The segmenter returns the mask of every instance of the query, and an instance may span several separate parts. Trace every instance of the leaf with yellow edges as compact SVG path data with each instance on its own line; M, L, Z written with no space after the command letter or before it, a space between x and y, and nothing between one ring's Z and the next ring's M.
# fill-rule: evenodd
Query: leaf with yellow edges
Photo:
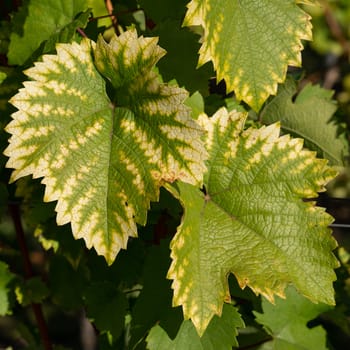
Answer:
M284 81L288 65L300 66L301 62L302 39L310 41L312 37L310 17L298 6L294 0L192 0L188 6L188 10L184 22L185 26L202 26L204 30L203 43L200 51L199 66L211 60L217 73L218 81L225 79L228 91L234 91L238 99L244 101L251 106L254 110L258 111L266 99L277 91L277 84Z
M285 287L291 283L303 294L315 302L334 303L332 282L336 279L333 269L337 266L337 261L332 252L336 245L328 227L333 218L311 202L304 202L303 198L313 198L336 173L327 166L327 161L315 158L315 153L302 148L302 139L292 139L287 135L279 137L280 126L276 124L260 128L243 130L246 114L234 111L229 113L223 107L210 119L202 114L199 119L207 131L207 147L210 152L204 193L190 184L178 183L168 189L182 202L184 210L183 220L171 244L171 256L173 260L167 276L173 280L174 297L173 302L174 306L182 305L185 319L190 318L201 336L214 314L221 315L224 301L230 299L227 280L228 274L233 273L242 288L249 286L255 293L263 295L272 302L275 295L284 296Z
M137 38L136 31L132 30L112 39L108 45L101 38L97 45L86 39L80 44L58 44L57 55L44 55L42 60L26 71L27 76L31 78L11 101L18 110L6 129L12 135L5 153L10 158L6 166L14 169L11 181L30 174L35 178L43 177L42 183L46 185L44 201L57 201L57 223L61 225L71 222L73 233L76 238L84 238L88 247L93 247L111 263L121 248L126 248L128 237L137 235L136 223L145 224L149 202L158 200L159 187L166 181L173 181L177 179L194 184L201 184L205 166L206 152L200 138L203 130L190 118L190 110L182 104L187 96L186 91L177 87L161 83L151 68L165 52L157 46L157 38ZM111 79L115 87L112 103L106 92L105 81L96 69L92 55L92 46L98 68Z

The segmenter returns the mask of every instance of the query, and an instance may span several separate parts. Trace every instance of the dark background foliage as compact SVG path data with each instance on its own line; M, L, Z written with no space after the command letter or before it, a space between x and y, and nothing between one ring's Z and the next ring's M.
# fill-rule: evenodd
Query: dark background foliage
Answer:
M9 136L2 130L0 136L1 153L0 158L0 202L2 219L0 226L0 258L10 266L11 278L8 285L11 313L0 318L0 348L31 349L45 348L68 349L103 349L145 348L144 338L155 323L161 324L171 337L175 336L182 321L182 311L171 306L172 293L169 280L165 278L169 265L169 242L180 222L182 210L178 202L165 191L161 192L161 201L152 205L146 227L139 227L139 239L130 240L127 253L123 251L109 268L103 258L86 249L82 241L73 239L69 226L57 227L55 223L54 203L42 203L43 188L39 181L24 179L15 184L8 185L10 171L4 167L6 159L2 154ZM195 72L196 58L192 53L199 49L198 36L183 30L172 31L175 22L180 25L184 15L186 1L175 1L169 7L169 1L124 1L107 2L122 27L134 23L147 35L160 36L159 45L177 54L177 59L163 58L158 68L166 81L177 75L179 84L184 85L192 93L198 90L204 95L206 111L210 114L225 103L227 97L224 82L216 82L211 64L207 64ZM349 139L350 112L350 4L348 0L321 1L321 8L306 8L313 15L314 41L305 44L302 69L290 69L291 73L298 77L301 87L310 81L332 90L339 105L334 117L340 133L344 133ZM350 248L350 170L346 165L338 177L318 200L319 205L324 206L335 217L334 234L341 247L337 252L343 266L337 270L338 280L335 285L337 304L335 309L322 315L309 325L322 324L327 331L330 349L344 349L350 342L350 259L347 252ZM7 56L10 33L20 28L19 24L25 15L25 6L20 16L14 14L23 5L21 1L1 0L0 5L0 70L8 75L0 89L1 130L9 121L13 108L7 101L18 89L23 78L22 71L27 65L19 66L9 65ZM249 290L241 291L232 277L231 292L238 304L248 326L255 327L255 333L247 337L244 333L239 336L240 349L254 349L270 338L255 322L251 310L260 311L260 298L255 297ZM97 26L97 18L90 18L84 33L95 40L98 33L108 28ZM45 48L41 46L35 54L38 58ZM0 268L0 286L4 277ZM116 30L111 21L111 30Z

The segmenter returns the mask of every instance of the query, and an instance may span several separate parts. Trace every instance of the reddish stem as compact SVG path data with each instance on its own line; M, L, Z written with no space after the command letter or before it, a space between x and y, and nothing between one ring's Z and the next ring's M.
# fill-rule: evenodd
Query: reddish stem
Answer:
M21 220L19 205L15 203L9 203L9 211L13 221L19 246L23 259L24 271L26 280L33 277L33 271L31 262L29 256L28 248L26 243L25 236ZM52 350L52 345L49 338L47 325L43 315L41 305L36 303L32 303L31 306L37 323L41 338L41 340L45 350Z
M113 26L115 30L115 32L118 36L120 34L119 31L118 27L117 18L114 13L114 8L111 0L105 0L105 5L108 12L111 18Z

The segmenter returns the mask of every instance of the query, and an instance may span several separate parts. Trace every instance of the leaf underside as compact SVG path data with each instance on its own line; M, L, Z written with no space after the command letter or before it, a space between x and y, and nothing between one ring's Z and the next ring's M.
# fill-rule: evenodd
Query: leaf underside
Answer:
M238 99L244 101L255 110L258 111L269 96L277 92L277 84L284 81L288 65L300 66L301 62L302 39L311 40L312 36L310 16L300 9L294 0L261 0L249 1L227 0L192 0L188 6L188 10L184 22L185 26L202 26L204 30L200 52L199 66L211 60L217 73L217 81L225 79L228 92L234 91Z
M274 301L274 295L283 296L285 287L291 283L303 294L315 302L334 303L332 282L336 279L333 269L338 263L332 252L336 245L328 227L333 219L321 208L315 207L313 202L304 202L302 198L313 198L336 173L327 166L327 161L315 158L315 153L302 149L302 139L292 139L287 135L279 137L279 124L243 131L245 113L229 112L222 108L210 119L203 115L199 118L207 131L207 147L210 153L205 181L205 193L190 185L181 183L168 189L181 201L184 208L184 218L171 244L171 256L173 261L167 276L173 280L174 305L182 305L185 319L190 318L201 336L214 314L220 315L224 300L230 300L227 282L228 273L233 273L241 287L249 286L255 293L264 295L270 301Z
M25 73L33 80L24 83L24 88L10 100L18 110L6 130L12 135L5 153L10 158L6 166L14 169L11 181L30 174L35 178L43 177L42 183L46 185L44 201L57 201L57 223L61 225L71 222L73 234L77 238L84 238L87 246L92 247L111 264L120 248L126 248L128 237L137 235L136 223L145 224L149 202L158 200L159 188L165 182L179 180L198 185L202 182L206 152L200 138L202 130L190 117L190 110L182 104L187 95L186 91L177 87L161 83L152 68L163 53L155 38L139 38L133 30L113 39L109 45L100 38L97 44L85 39L79 44L57 44L57 55L45 55L42 62L38 62ZM104 80L95 67L91 51L91 45L94 51L96 66L115 86L113 103L106 94Z

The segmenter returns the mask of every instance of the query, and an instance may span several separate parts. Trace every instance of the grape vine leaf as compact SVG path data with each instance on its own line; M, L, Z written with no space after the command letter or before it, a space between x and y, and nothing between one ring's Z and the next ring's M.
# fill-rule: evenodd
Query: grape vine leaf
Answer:
M94 247L111 264L121 248L126 248L128 237L137 235L136 222L145 225L150 200L157 201L160 187L167 181L173 182L177 179L194 184L200 184L205 170L204 160L208 155L200 138L203 132L200 126L190 118L191 111L183 103L187 96L186 91L177 87L161 83L152 67L165 52L157 45L157 38L137 38L136 31L132 30L113 38L108 45L101 37L96 45L85 38L81 43L57 44L57 55L43 55L43 62L38 62L25 72L33 81L25 82L23 87L10 101L18 110L5 130L12 135L5 153L9 158L6 166L14 169L11 181L30 174L35 178L44 177L42 183L46 185L44 201L57 201L57 223L61 225L71 222L73 234L77 238L84 238L88 248ZM91 52L91 46L96 46L94 50L97 68L119 89L114 90L117 103L110 102L105 90L105 81L95 68Z
M40 303L49 296L49 290L47 286L40 277L33 277L22 282L21 279L17 284L15 288L16 299L21 305L26 306L30 305L32 303Z
M302 39L311 40L312 36L310 16L306 13L292 0L263 0L249 1L227 0L192 0L189 4L184 22L185 26L202 26L204 31L199 60L199 66L211 60L217 73L217 81L225 79L227 90L235 92L237 98L244 101L255 110L259 110L266 99L277 91L277 84L284 81L288 65L300 66L301 62Z
M77 310L83 308L83 296L88 287L86 266L82 266L83 264L73 267L71 263L64 257L61 255L57 254L50 260L48 284L50 288L51 296L53 303L64 309L73 310Z
M293 288L289 287L286 291L286 299L276 298L274 306L265 299L262 300L262 306L263 312L262 314L255 312L257 322L263 325L268 334L272 335L272 340L259 347L260 350L276 349L297 350L301 350L305 349L312 350L326 350L326 333L322 326L318 326L311 328L307 327L307 323L315 318L320 314L331 309L330 305L320 304L315 304L301 295Z
M74 19L77 14L87 9L85 0L75 0L71 1L61 0L31 0L23 6L18 15L20 18L18 21L18 26L22 32L20 33L16 27L10 37L10 42L8 50L8 59L10 64L17 65L22 65L39 47L45 40L52 38L60 38L60 30L67 34L67 30L73 35L76 28L69 27L70 24L79 26L80 22L75 23Z
M234 346L239 346L236 337L238 333L236 329L244 327L244 323L236 308L230 304L225 304L223 310L221 317L215 316L211 321L207 329L201 338L199 337L191 321L187 320L183 322L175 339L171 340L165 331L158 325L152 328L146 340L147 342L147 349L152 350L159 350L163 349L176 350L213 350L217 349L224 350L230 350Z
M63 27L57 32L53 34L39 46L39 47L32 55L30 59L34 61L37 57L47 53L54 53L55 49L56 43L68 43L72 41L78 41L81 39L81 35L76 32L77 28L85 28L88 23L91 14L91 10L89 9L84 12L80 13L74 20Z
M167 187L180 201L184 209L184 216L176 234L171 243L172 263L168 273L174 291L173 306L182 305L185 319L190 318L201 336L214 314L221 315L223 302L230 299L227 281L228 274L233 272L241 288L248 286L257 294L262 294L272 302L275 294L283 297L285 287L291 283L303 294L314 302L335 303L332 283L336 277L333 269L339 265L332 252L336 245L328 227L333 219L323 208L315 207L313 202L306 202L301 199L316 197L318 191L324 190L324 184L336 175L325 159L317 159L314 152L302 149L302 139L293 139L288 135L279 137L279 125L275 124L259 129L252 128L242 131L247 114L234 111L229 113L223 107L210 119L204 114L200 115L199 120L208 132L207 147L210 153L204 182L205 193L188 184L180 183Z
M0 261L0 315L3 316L9 313L10 309L10 306L8 294L8 284L15 276L9 271L8 266L5 262Z
M6 78L7 77L6 73L5 73L1 71L0 72L0 84L2 84L2 83Z
M129 305L126 296L122 293L110 282L104 281L106 282L98 282L91 285L87 289L84 294L87 310L87 317L91 319L99 330L100 331L108 331L116 339L119 337L123 329L125 322L125 316Z
M317 152L319 156L329 159L332 164L337 165L343 165L343 159L348 153L348 147L344 135L337 137L337 125L329 120L337 109L336 102L332 100L333 91L324 89L319 86L308 84L300 91L293 102L293 98L297 90L296 82L291 79L287 79L284 85L280 85L277 96L268 103L263 110L260 117L261 121L268 124L280 121L282 130L304 139L306 147Z
M182 315L181 309L172 307L172 291L170 281L166 279L167 271L170 265L169 248L169 244L168 240L161 240L160 245L154 246L148 251L147 258L144 263L143 283L142 290L132 309L132 319L130 332L131 336L129 342L130 348L133 348L145 335L152 326L157 322L162 324L164 320L171 318L178 320L181 325ZM175 311L176 313L174 318Z

